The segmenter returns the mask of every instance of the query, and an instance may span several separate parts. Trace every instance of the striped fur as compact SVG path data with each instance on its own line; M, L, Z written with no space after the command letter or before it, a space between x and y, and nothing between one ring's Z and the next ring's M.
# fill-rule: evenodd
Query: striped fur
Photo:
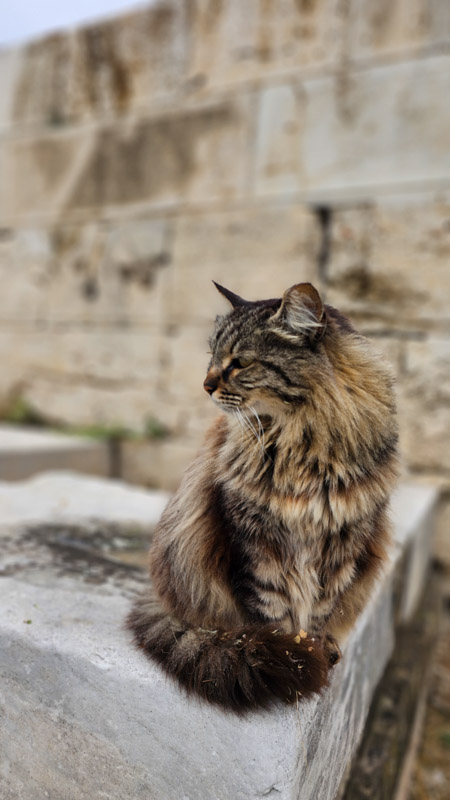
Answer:
M138 600L127 621L139 645L187 690L234 712L264 706L280 698L288 702L321 690L327 683L328 668L341 657L337 641L344 637L367 601L372 585L385 559L389 542L388 499L397 473L397 433L391 376L384 363L338 311L323 304L311 284L300 284L287 291L282 299L250 303L218 286L234 306L232 312L216 320L205 388L223 412L207 434L205 443L162 516L151 550L149 563L154 585L147 597Z

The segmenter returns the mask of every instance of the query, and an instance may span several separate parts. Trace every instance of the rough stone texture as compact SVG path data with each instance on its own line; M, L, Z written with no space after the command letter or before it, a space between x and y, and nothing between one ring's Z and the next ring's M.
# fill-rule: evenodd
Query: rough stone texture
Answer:
M373 330L380 326L415 335L441 330L444 334L449 317L447 298L450 294L448 262L450 255L450 201L443 196L436 198L424 208L418 197L406 204L404 198L393 195L384 208L371 202L362 207L335 211L331 234L330 257L327 273L328 295L331 301Z
M194 701L188 700L138 653L133 651L122 624L131 596L142 587L142 572L80 554L76 564L65 559L54 527L49 531L14 525L11 517L1 526L2 552L8 566L0 582L3 612L0 624L0 666L2 677L2 708L0 784L4 800L33 800L38 797L86 799L102 794L106 800L145 800L211 799L240 800L277 795L280 799L333 800L350 759L358 744L374 689L393 647L392 581L394 564L400 564L400 556L423 534L422 521L435 502L435 490L417 487L399 491L394 504L401 542L392 565L348 641L341 664L335 669L330 690L321 698L293 708L278 707L271 712L250 715L241 720ZM412 576L420 584L420 574L407 572L401 585L405 591Z
M49 127L123 114L134 108L145 108L152 102L166 103L176 98L185 73L188 42L185 35L187 3L165 0L136 14L129 14L68 33L55 34L29 44L23 48L21 55L21 69L17 78L14 103L10 104L11 121L22 126L40 123Z
M201 391L211 319L227 307L209 284L214 278L247 297L275 296L298 280L312 280L392 361L398 380L401 437L406 466L423 477L434 476L450 490L448 392L445 375L449 337L450 175L449 145L450 7L446 0L276 0L159 0L150 7L77 30L59 33L0 54L0 357L2 365L0 411L18 396L57 422L119 424L141 431L150 417L169 427L172 436L152 449L153 462L143 457L145 446L127 450L128 474L147 484L159 478L172 487L203 435L202 424L214 415Z
M241 82L245 80L266 78L272 74L288 69L333 67L339 62L342 49L342 36L348 17L348 9L337 0L326 0L322 3L282 0L276 4L249 0L245 4L235 1L223 3L212 0L196 0L191 21L193 46L190 64L193 79L203 89Z
M410 49L414 51L421 46L436 46L448 44L450 36L450 16L448 4L426 0L399 0L393 4L385 0L375 5L368 0L352 0L350 21L351 29L351 58L371 58L390 53L398 53Z

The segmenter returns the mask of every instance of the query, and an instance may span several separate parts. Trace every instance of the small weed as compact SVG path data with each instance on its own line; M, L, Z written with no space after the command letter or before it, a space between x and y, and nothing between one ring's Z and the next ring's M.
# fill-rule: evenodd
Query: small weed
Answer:
M145 438L152 439L162 439L167 437L170 433L169 429L165 425L155 418L149 416L145 422L143 434Z
M16 397L11 400L10 404L3 412L1 416L2 420L7 423L27 425L41 427L47 425L46 419L22 397Z
M442 731L440 736L441 742L446 748L450 748L450 730L446 731Z

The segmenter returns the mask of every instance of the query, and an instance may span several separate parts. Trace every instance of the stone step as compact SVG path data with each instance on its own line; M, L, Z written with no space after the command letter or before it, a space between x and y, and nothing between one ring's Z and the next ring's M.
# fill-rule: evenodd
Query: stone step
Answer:
M0 745L0 786L4 800L43 798L81 800L99 796L109 800L243 800L276 797L280 800L333 800L339 796L342 783L360 742L373 693L390 657L400 621L406 621L415 610L423 589L436 494L432 488L401 486L392 503L398 540L390 565L345 646L343 658L334 670L330 688L320 697L294 707L278 706L271 711L254 713L240 719L186 697L133 647L123 622L132 598L146 580L144 572L80 551L72 559L61 544L62 532L55 526L25 524L20 515L15 523L11 507L0 527L4 569L0 587L0 671L2 678ZM102 505L103 525L108 526L108 504ZM123 486L122 502L126 505L126 492L136 492Z
M20 481L42 471L53 469L71 470L93 475L106 476L110 475L110 456L107 442L79 436L65 435L61 433L21 426L0 424L0 480Z
M169 493L159 490L147 490L129 485L122 481L88 476L67 471L44 472L25 481L12 483L0 480L0 527L20 529L27 525L75 526L81 528L94 524L102 525L106 528L112 526L141 528L145 530L151 530L158 520L169 498Z

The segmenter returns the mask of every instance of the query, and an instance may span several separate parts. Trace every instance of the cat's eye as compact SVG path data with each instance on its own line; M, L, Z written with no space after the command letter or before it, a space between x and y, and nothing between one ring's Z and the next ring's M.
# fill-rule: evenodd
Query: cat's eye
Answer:
M241 356L232 359L230 366L232 369L236 368L240 369L244 368L248 366L253 362L253 358L250 356Z

